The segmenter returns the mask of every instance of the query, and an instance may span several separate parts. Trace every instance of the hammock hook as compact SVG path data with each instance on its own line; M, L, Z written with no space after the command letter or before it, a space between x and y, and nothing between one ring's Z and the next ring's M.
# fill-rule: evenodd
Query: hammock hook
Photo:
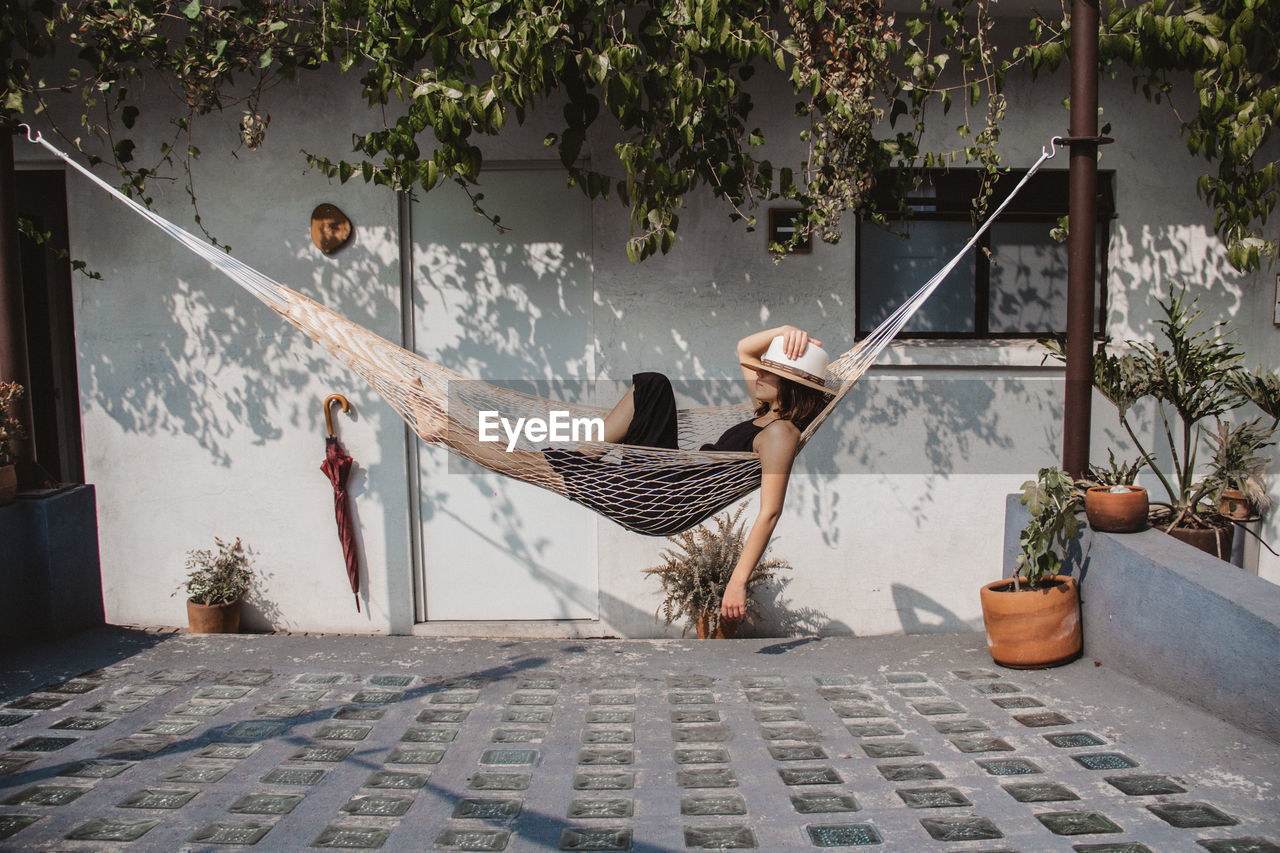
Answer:
M27 141L31 143L38 143L42 141L42 136L39 131L35 131L28 123L21 123L16 126L19 128L25 128L26 132Z
M324 402L324 414L327 432L327 436L331 438L335 436L332 416L331 405L335 402L340 404L344 413L350 412L351 407L349 402L343 395L334 393L328 396Z

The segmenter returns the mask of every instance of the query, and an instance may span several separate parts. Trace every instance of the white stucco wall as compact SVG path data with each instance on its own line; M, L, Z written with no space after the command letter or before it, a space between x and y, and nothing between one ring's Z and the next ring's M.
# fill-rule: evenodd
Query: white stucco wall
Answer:
M75 278L75 310L86 479L97 487L100 549L107 620L124 624L185 625L184 596L170 597L184 577L185 552L213 545L214 537L241 538L257 552L256 567L262 575L260 595L244 615L247 627L321 631L382 632L411 625L403 433L399 418L365 385L245 291L77 175L67 176L71 253L102 274L102 282ZM270 136L260 151L236 150L238 115L216 116L200 125L194 182L205 226L247 263L389 338L399 340L399 272L396 198L389 191L355 182L340 188L305 167L299 148L339 153L349 150L351 124L365 120L366 110L349 81L292 90L272 102ZM359 463L350 483L365 562L360 613L347 583L335 529L332 491L319 469L326 443L321 400L330 393L344 393L355 408L355 418L336 414L336 429ZM354 223L354 238L340 255L326 258L309 240L310 212L320 202L336 202ZM156 180L150 185L159 213L195 231L182 184ZM27 163L43 162L38 148L22 145L19 152ZM156 112L172 108L158 95ZM139 150L140 162L157 153Z
M182 555L219 537L242 537L256 549L265 582L246 622L253 628L381 633L413 631L410 489L403 428L396 414L365 385L253 298L73 175L68 180L72 253L103 273L103 282L76 280L76 320L87 479L97 486L103 579L110 622L182 625ZM1001 573L1004 496L1060 456L1062 373L1025 342L1004 344L900 344L868 375L801 456L772 551L795 567L785 587L769 600L765 633L875 634L966 629L980 625L977 587ZM727 221L724 206L699 196L683 211L675 251L634 266L625 258L626 211L612 199L592 205L590 354L559 352L552 330L519 339L574 365L575 374L623 380L637 369L657 369L685 379L734 378L733 343L746 332L785 321L812 329L834 354L853 344L853 228L842 242L774 264L762 236ZM271 127L262 150L232 155L236 114L202 121L196 186L205 223L239 258L392 340L400 340L399 234L394 196L357 180L341 186L305 169L299 148L342 156L353 131L375 122L349 80L277 90L271 100ZM1272 324L1273 272L1239 275L1230 270L1193 183L1201 167L1177 140L1174 118L1131 94L1127 80L1104 81L1102 100L1117 143L1104 149L1102 167L1116 170L1118 218L1112 229L1109 329L1116 338L1152 335L1157 299L1183 278L1196 288L1208 318L1230 320L1251 365L1280 363L1280 332ZM485 630L655 636L656 583L642 575L665 544L599 521L595 533L601 620L587 623L485 626ZM345 583L328 484L318 469L324 448L321 398L335 391L351 399L357 417L337 416L341 438L360 466L351 483L365 565L359 614ZM1003 149L1006 165L1029 165L1049 138L1065 129L1066 75L1012 81ZM341 206L356 226L352 244L334 257L324 257L308 240L309 211L321 201ZM537 117L528 127L486 144L491 158L545 158ZM182 189L155 183L156 208L186 226L192 214ZM1120 432L1109 403L1094 403L1095 459ZM762 91L757 115L785 124L793 97ZM611 141L603 129L590 143L593 160L609 162ZM477 346L459 366L483 379L488 365ZM1280 560L1263 551L1260 574L1280 583ZM470 216L465 197L447 186L445 200ZM1263 535L1280 542L1275 513ZM39 162L32 148L19 146L25 162Z

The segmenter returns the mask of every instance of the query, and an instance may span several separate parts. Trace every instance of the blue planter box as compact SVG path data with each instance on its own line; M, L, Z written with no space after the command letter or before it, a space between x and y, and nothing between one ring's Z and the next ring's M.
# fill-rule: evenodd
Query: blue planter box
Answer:
M82 485L42 497L23 497L0 510L0 643L9 644L68 635L104 623L94 486Z

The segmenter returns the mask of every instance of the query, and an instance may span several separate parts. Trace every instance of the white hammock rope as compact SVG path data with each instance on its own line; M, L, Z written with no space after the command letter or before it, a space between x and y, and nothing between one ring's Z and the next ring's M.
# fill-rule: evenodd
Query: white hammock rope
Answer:
M508 453L504 443L483 446L476 440L479 411L498 411L506 418L545 417L551 408L579 418L605 417L607 408L553 401L473 380L394 344L274 280L130 198L28 128L28 140L41 146L264 302L343 362L387 400L424 441L442 446L493 471L542 487L589 507L629 529L650 535L668 535L690 528L759 487L761 474L758 456L752 453L699 451L699 446L716 441L725 430L751 416L749 404L679 410L679 450L584 442L552 451L522 443ZM1052 142L1014 189L980 226L962 249L867 337L829 365L826 381L834 396L802 434L801 447L952 270L958 265L1054 150Z

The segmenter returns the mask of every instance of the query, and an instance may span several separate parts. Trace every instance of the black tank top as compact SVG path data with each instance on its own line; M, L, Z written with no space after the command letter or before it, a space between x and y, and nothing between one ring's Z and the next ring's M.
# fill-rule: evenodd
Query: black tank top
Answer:
M735 425L726 430L715 443L704 444L699 450L704 451L753 452L753 442L763 429L776 421L771 421L764 425L755 425L754 418Z

